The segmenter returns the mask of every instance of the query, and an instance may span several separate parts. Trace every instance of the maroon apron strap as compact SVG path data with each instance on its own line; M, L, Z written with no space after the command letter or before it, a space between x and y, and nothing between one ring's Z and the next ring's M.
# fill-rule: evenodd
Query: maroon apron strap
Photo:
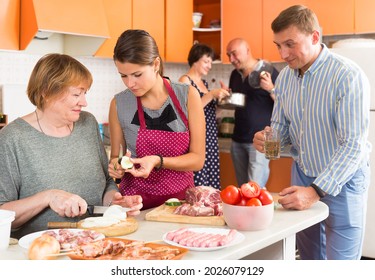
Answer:
M188 121L186 116L181 107L180 103L177 98L175 93L171 86L168 82L167 79L163 78L164 85L165 85L169 93L169 95L179 114L186 127L187 130L188 128Z
M137 109L138 116L140 123L140 127L141 129L145 129L146 127L145 121L144 114L140 98L139 97L135 98L137 99L137 107L138 111Z

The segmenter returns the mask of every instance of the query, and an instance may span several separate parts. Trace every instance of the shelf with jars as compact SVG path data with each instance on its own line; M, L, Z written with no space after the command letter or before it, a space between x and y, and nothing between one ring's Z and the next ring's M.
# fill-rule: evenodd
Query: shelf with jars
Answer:
M199 15L200 19L195 22L193 29L193 43L201 43L205 44L209 46L214 50L215 56L214 60L219 61L221 60L221 31L222 33L221 24L221 0L193 0L193 12Z

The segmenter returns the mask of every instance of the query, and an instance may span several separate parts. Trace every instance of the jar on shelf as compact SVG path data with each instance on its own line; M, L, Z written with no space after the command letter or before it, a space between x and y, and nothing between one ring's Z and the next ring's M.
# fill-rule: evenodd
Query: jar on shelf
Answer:
M234 128L234 118L232 117L224 117L221 122L220 125L219 132L219 136L225 138L231 138L233 134Z

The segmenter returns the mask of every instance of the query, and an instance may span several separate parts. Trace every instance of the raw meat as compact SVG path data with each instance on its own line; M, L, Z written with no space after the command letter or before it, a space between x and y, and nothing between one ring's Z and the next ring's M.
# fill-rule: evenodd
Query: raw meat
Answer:
M233 229L230 229L227 234L216 234L205 232L196 232L192 230L188 230L184 228L184 230L179 229L175 231L169 232L166 237L168 241L169 240L177 243L182 246L197 247L203 248L224 246L228 244L234 240L236 235L237 231Z
M198 186L187 189L186 194L186 203L184 203L180 206L175 209L174 214L193 216L222 216L222 202L220 196L220 191L212 187L206 186Z

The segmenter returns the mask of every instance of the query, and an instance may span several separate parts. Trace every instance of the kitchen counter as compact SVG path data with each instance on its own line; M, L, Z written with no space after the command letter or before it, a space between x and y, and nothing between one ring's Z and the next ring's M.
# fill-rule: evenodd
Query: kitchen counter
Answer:
M300 231L325 219L328 215L328 208L323 202L318 202L311 208L303 211L285 210L281 206L277 206L275 210L273 221L267 229L259 231L240 231L245 235L245 240L239 244L218 250L202 252L198 251L190 251L184 256L183 260L206 260L225 259L229 260L244 259L268 259L272 260L277 259L295 259L295 234ZM144 218L149 209L141 213L137 218L139 225L138 231L122 237L130 239L149 241L161 240L164 233L183 227L210 227L208 226L174 223L146 221ZM10 245L6 251L2 251L0 255L0 259L14 260L19 259L27 259L27 251L18 245ZM59 259L67 259L68 257L64 256Z

